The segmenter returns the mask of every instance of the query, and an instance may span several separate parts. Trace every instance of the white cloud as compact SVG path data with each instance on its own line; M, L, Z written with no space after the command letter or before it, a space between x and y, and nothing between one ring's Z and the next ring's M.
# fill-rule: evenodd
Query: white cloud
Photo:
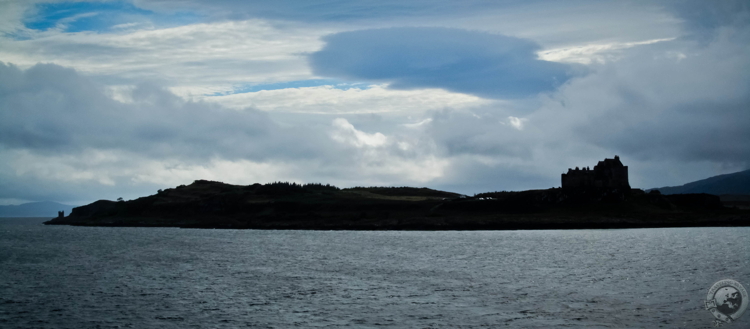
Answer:
M388 140L386 136L378 132L371 134L358 130L350 123L346 119L338 118L333 120L332 125L334 129L331 133L331 138L336 141L342 143L347 143L355 146L359 148L366 147L377 147L385 145Z
M298 26L278 26L262 20L248 20L186 25L172 28L126 31L115 33L80 32L74 33L62 33L58 31L31 32L31 39L17 40L0 36L0 61L10 62L25 68L40 62L72 67L82 72L103 76L115 81L141 81L145 79L160 81L182 96L209 94L230 91L237 85L308 79L313 77L307 65L304 53L318 50L322 45L319 37L330 32L326 29L314 29Z
M138 171L132 174L130 179L133 184L155 184L163 186L174 186L197 179L203 179L219 181L241 185L247 185L255 183L265 183L275 181L303 181L294 173L299 172L299 168L294 165L278 161L259 162L241 159L237 160L230 160L215 158L209 161L196 164L186 164L178 159L148 160L141 164Z
M475 96L450 92L439 89L395 90L387 89L387 85L372 85L365 89L353 88L343 90L328 86L279 89L219 96L212 96L203 98L204 100L218 103L230 108L239 109L250 107L269 112L283 112L329 114L358 113L374 113L397 112L402 114L420 112L445 108L468 108L486 105L492 102Z
M57 30L37 31L24 28L20 21L33 12L35 2L6 1L1 4L1 29L23 31L23 40L0 36L0 61L11 62L26 68L38 63L53 63L74 68L88 74L105 76L107 83L122 84L144 79L157 80L179 95L188 98L230 91L241 85L301 80L314 78L306 62L305 54L319 50L322 45L321 36L337 32L388 26L437 26L469 29L529 38L551 48L552 53L564 51L559 44L568 46L567 60L577 61L573 47L585 52L601 44L620 44L626 40L652 40L676 35L679 22L655 6L629 6L610 3L568 4L551 3L510 6L499 3L495 6L456 6L459 11L449 10L455 4L428 3L433 9L422 12L422 6L405 4L415 12L404 16L385 15L378 20L330 21L296 21L284 19L285 14L300 20L300 12L290 12L290 8L302 9L310 6L262 4L249 5L234 3L189 1L176 3L137 1L136 6L159 11L178 12L190 8L212 14L215 21L160 29L145 23L124 23L112 27L111 32L87 32L65 33ZM326 17L332 13L372 6L374 15L383 8L373 3L349 6L345 4L320 6L312 9ZM312 11L303 15L316 16Z
M36 179L66 183L81 183L90 182L110 186L115 186L114 174L123 175L114 165L118 158L113 152L89 149L79 154L48 156L33 153L28 150L12 150L9 163L16 176L30 176ZM107 172L102 172L103 167Z
M5 170L0 169L0 176L9 181L43 182L33 187L43 191L33 192L43 194L50 184L58 189L62 186L80 189L76 192L68 191L68 195L75 195L79 198L116 198L112 192L123 193L126 198L138 198L145 188L153 193L157 187L166 188L189 183L197 179L206 179L246 185L258 182L263 183L285 180L305 182L304 177L297 174L301 172L301 163L288 164L282 161L275 160L258 162L244 159L231 160L219 158L214 158L207 161L188 161L178 158L155 158L124 150L106 150L88 149L82 152L73 154L49 154L37 153L26 150L7 150L0 158L7 161ZM103 195L95 195L102 192L102 188L110 191ZM140 190L132 194L127 191Z
M129 29L133 28L142 24L143 23L135 22L132 22L128 23L118 24L111 27L113 29Z
M28 13L35 3L42 2L38 0L36 1L32 0L24 1L2 0L4 1L0 1L0 33L13 33L23 29L22 19L25 13Z
M431 118L427 118L425 119L415 123L403 124L402 125L408 128L416 128L423 127L432 122L432 120Z
M576 63L584 64L599 63L616 60L622 57L622 52L618 51L641 45L646 45L673 40L676 38L662 38L636 42L616 42L597 44L576 45L574 46L543 50L538 52L539 59L550 61Z
M385 185L397 184L401 182L422 183L429 182L444 176L446 169L450 166L451 160L440 156L433 142L406 135L386 136L379 132L371 133L364 132L357 129L345 119L338 118L332 121L333 130L330 135L334 141L354 147L348 152L350 159L354 161L349 166L341 166L339 170L359 177L360 184Z
M520 118L512 116L509 116L508 119L508 123L515 128L519 130L522 130L523 128L524 122L528 120L525 118Z
M304 22L312 26L334 26L342 30L350 30L395 27L450 27L508 35L531 39L547 47L556 48L561 45L587 44L595 41L622 42L628 40L645 40L675 36L679 31L681 21L668 11L659 2L649 3L617 0L575 1L474 1L432 0L419 1L387 0L349 2L343 1L310 3L303 1L264 1L260 2L203 0L166 1L160 0L138 0L137 5L154 10L170 12L188 9L199 10L215 19L244 19L250 17L275 20Z
M140 85L135 88L104 88L73 70L47 63L23 70L13 66L0 65L0 147L0 178L5 184L0 193L0 198L76 201L92 198L133 197L178 184L184 184L199 178L246 184L276 180L315 181L351 186L362 183L379 185L429 181L440 176L450 161L439 156L434 143L419 136L396 132L388 136L380 132L367 132L341 117L325 127L301 124L288 126L279 125L263 112L250 109L240 111L230 110L215 104L187 101L153 85Z

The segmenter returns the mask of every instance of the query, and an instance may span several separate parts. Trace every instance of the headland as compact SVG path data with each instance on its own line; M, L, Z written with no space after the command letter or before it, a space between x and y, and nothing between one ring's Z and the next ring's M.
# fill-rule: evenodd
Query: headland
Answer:
M197 228L356 230L481 230L681 227L704 226L750 226L750 211L724 207L717 196L706 194L662 195L658 193L646 193L637 189L566 189L558 188L513 192L491 192L468 197L453 193L423 188L398 187L388 188L379 187L339 189L331 186L278 183L242 186L199 180L189 185L164 190L154 195L128 201L115 201L101 200L85 206L74 208L70 215L49 220L46 224L53 225L170 227Z
M646 192L629 186L626 166L616 157L602 161L592 169L571 169L562 176L562 187L540 190L491 192L468 196L426 188L400 187L360 187L341 189L331 185L286 183L282 182L242 186L198 179L190 185L161 190L156 194L128 201L100 200L85 206L74 208L68 217L60 216L44 223L50 225L169 227L196 228L340 230L499 230L522 229L588 229L728 226L750 226L750 210L725 207L715 194L685 194L663 195L657 191Z

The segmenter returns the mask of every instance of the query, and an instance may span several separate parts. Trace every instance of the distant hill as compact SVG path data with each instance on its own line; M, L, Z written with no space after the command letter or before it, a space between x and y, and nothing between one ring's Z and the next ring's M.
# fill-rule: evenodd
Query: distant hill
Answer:
M0 217L48 217L50 218L57 217L57 212L63 210L66 216L71 213L72 209L77 206L67 205L49 201L42 202L35 202L16 205L0 206Z
M740 172L729 174L720 175L693 182L680 186L655 188L651 190L657 190L664 194L677 194L700 193L706 193L716 195L723 195L727 194L738 195L750 195L750 170L746 170Z

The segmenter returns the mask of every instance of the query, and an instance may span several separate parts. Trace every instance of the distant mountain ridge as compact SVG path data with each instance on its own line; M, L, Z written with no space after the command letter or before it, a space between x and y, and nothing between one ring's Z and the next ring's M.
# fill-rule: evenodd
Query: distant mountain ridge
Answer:
M65 215L70 214L73 208L78 206L74 206L48 201L41 202L34 202L17 205L0 206L0 217L47 217L52 218L57 216L57 211L65 211Z
M701 193L706 193L716 195L724 195L728 194L739 195L750 195L750 170L746 170L730 174L719 175L678 186L654 188L650 190L657 190L663 194L678 194Z

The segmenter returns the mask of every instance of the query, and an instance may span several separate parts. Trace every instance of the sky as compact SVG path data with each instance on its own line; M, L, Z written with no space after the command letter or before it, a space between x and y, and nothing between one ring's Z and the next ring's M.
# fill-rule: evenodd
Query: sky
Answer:
M616 155L629 167L630 185L635 188L671 186L750 168L750 4L746 1L660 1L380 0L376 1L306 0L245 1L233 0L178 0L86 1L0 0L0 205L49 200L80 206L100 199L133 199L201 179L244 185L277 181L333 184L340 187L367 186L417 186L470 194L492 191L559 188L561 175L569 168L590 166Z

